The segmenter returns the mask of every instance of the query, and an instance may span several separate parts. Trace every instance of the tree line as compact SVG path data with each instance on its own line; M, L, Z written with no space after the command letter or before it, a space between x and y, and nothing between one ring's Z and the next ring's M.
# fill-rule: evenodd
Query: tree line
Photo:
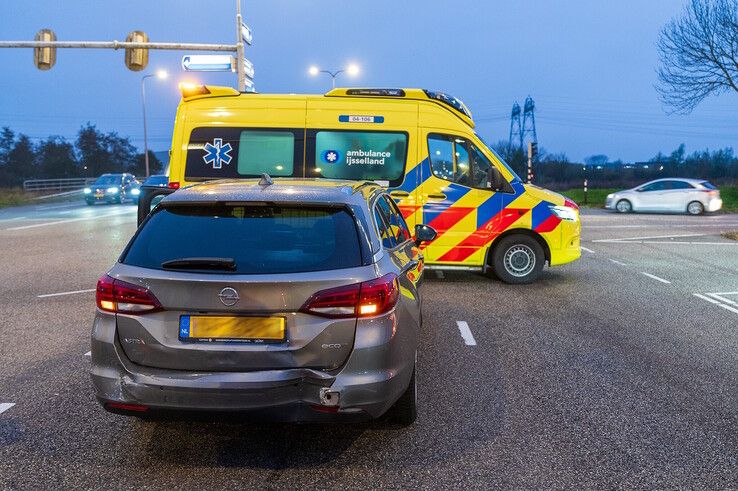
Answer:
M137 176L145 176L145 162L143 153L139 153L126 137L121 137L115 132L104 133L98 130L95 125L88 123L81 127L73 143L60 136L51 136L37 143L33 142L30 137L21 133L17 134L7 127L0 129L0 187L14 187L21 186L24 180L38 178L60 178L95 177L105 173L129 172ZM161 172L162 164L150 150L149 155L150 173Z
M571 162L564 153L548 153L542 149L533 165L534 183L546 187L559 190L582 186L585 178L591 188L631 187L652 179L671 177L693 178L710 180L718 184L738 184L738 159L730 148L711 151L707 149L686 154L685 145L681 144L677 149L667 155L660 152L649 160L640 162L626 163L619 160L612 161L605 155L595 155L585 158L583 163ZM501 141L493 147L523 179L527 174L527 152L519 148L510 148L507 141Z

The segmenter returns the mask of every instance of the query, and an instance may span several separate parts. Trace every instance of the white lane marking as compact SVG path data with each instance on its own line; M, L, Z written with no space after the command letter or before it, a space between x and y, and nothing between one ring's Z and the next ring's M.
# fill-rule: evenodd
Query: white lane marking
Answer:
M642 272L640 273L648 277L661 282L665 284L671 284L671 282L662 278L659 277L646 272Z
M722 293L724 294L716 293L708 293L706 294L724 303L733 305L738 307L738 302L725 298L724 297L723 295L728 295L733 293Z
M91 217L85 217L61 220L50 222L15 227L4 229L10 231L21 230L40 227L54 225L63 224L81 221L86 221L112 217L127 214L131 214L137 210L126 210L121 212L113 213Z
M622 266L627 266L627 264L611 258L608 258L609 261Z
M89 357L91 357L91 351L89 351L85 353L84 356Z
M15 403L0 403L0 414L6 411L15 405Z
M734 246L738 246L738 242L698 242L676 241L627 241L621 243L630 244L653 244L676 245L711 245Z
M580 245L580 247L581 249L590 253L595 254L595 251Z
M471 346L476 346L476 342L472 333L466 321L457 321L457 325L461 334L461 335L464 340L466 345Z
M722 303L714 299L698 293L693 293L694 296L703 300L707 301L711 303L719 306L725 309L735 313L738 313L738 309Z
M677 238L694 237L698 237L707 236L707 234L680 234L678 235L647 236L632 237L609 239L600 239L592 240L592 242L606 243L621 242L634 241L643 240L662 239Z
M730 226L738 226L738 222L735 223L731 222L719 222L711 224L682 224L671 222L665 222L661 224L643 225L591 225L585 224L586 228L611 229L647 228L672 228L676 227L681 228L706 228Z
M71 291L63 292L38 295L37 294L37 298L45 298L59 296L70 295L75 294L93 292L97 290L95 289L86 289L84 290Z

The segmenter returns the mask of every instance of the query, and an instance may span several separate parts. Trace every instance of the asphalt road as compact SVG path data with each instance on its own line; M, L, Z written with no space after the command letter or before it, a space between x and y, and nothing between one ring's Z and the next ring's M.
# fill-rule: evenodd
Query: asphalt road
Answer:
M428 272L424 290L424 330L419 358L419 418L414 426L402 429L387 422L332 425L241 424L217 422L145 422L105 413L94 400L88 375L89 333L94 305L95 280L112 264L136 227L133 206L84 207L72 203L0 210L0 489L67 488L109 489L340 488L632 488L737 488L738 480L738 243L718 237L721 230L738 230L738 215L697 216L617 215L599 211L584 212L584 258L573 264L547 270L535 286L513 287L472 274Z

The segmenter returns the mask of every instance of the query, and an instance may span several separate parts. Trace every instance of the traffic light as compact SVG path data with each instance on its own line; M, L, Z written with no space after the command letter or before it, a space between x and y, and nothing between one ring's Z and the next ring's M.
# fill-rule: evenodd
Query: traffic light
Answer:
M142 48L125 48L125 63L128 68L133 71L142 71L147 67L148 61L148 49ZM142 31L133 31L126 37L126 42L145 43L149 41L148 36Z
M41 70L49 70L54 66L56 59L56 48L45 47L43 48L34 48L34 63L37 68ZM49 29L42 29L36 35L34 40L38 41L48 42L57 40L55 33Z
M537 142L529 142L528 147L528 157L531 161L535 160L538 154L538 146Z

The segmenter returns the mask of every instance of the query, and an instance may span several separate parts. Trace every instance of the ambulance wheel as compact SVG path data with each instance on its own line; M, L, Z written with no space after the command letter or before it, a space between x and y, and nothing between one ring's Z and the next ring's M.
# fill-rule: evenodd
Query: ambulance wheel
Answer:
M495 246L492 256L492 270L496 277L507 284L530 284L540 276L545 260L545 256L542 246L531 236L519 234L521 235L511 235L504 238Z

